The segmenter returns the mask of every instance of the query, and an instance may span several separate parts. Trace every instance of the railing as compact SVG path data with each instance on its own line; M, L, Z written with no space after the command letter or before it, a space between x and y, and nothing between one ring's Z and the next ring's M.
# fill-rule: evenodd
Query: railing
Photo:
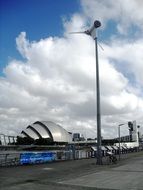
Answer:
M18 165L19 164L20 154L18 153L10 153L4 152L6 153L2 152L4 153L0 153L0 166L5 166Z
M91 151L90 149L86 150L87 149L77 150L78 149L70 150L64 150L60 149L62 150L57 150L53 151L55 154L55 161L68 160L73 160L89 158L95 158L96 160L96 151ZM10 166L21 165L20 158L21 154L29 152L30 153L36 153L36 151L16 151L12 150L14 151L0 151L0 167L3 166ZM125 154L138 151L143 151L143 146L138 147L140 148L132 149L121 149L121 154ZM107 151L103 150L105 151L102 151L103 155L102 153L103 160L108 161ZM119 152L118 150L115 150L111 152L116 155L117 159L118 158ZM43 150L44 151L39 151L37 152L49 152ZM50 152L53 152L51 151L49 151Z

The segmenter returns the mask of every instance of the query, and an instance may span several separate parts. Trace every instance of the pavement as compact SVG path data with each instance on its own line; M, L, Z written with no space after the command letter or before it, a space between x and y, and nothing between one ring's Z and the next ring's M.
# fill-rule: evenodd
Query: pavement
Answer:
M5 167L0 167L0 189L3 190L93 190L91 189L100 190L143 190L143 152L139 152L137 153L132 153L121 156L121 160L116 164L112 165L107 162L100 166L96 165L96 161L94 158L90 159L74 160L70 161L66 161L51 163L38 165L34 165Z

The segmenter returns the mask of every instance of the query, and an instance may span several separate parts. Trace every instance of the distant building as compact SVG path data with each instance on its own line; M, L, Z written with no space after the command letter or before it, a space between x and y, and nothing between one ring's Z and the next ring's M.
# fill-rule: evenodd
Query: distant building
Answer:
M79 133L73 133L73 141L85 141L85 138L83 137L84 136Z
M36 121L36 122L30 125L24 130L21 133L23 138L24 137L34 139L34 140L47 139L51 142L61 142L68 143L72 141L72 137L70 133L69 133L61 126L53 122L49 121Z
M120 141L123 142L132 142L131 136L129 135L124 136L120 137ZM115 140L118 142L119 142L119 137L114 139Z
M73 141L79 141L80 139L80 133L73 133Z

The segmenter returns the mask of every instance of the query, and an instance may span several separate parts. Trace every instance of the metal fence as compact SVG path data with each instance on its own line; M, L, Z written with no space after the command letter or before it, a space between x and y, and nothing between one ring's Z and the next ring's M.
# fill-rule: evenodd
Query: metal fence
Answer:
M45 159L47 161L43 162L44 163L49 161L59 161L70 160L85 159L93 157L91 158L96 158L96 149L95 151L87 149L85 150L86 149L79 150L73 149L71 150L64 150L46 151L37 151L39 152L31 151L0 151L0 167L5 166L10 166L23 165L21 161L21 155L26 153L33 154L34 152L35 156L37 153L42 154L51 152L54 153L54 159L51 160ZM123 150L122 149L121 154L124 154L132 152L139 151L143 150L143 147L140 148L132 150L129 149L125 151ZM37 162L36 160L35 163L42 163L42 161L41 159L36 156L35 157L34 159L37 159ZM103 151L103 158L107 157L105 151ZM116 155L118 155L119 152L117 151L113 153ZM33 163L34 165L34 163L35 162L30 162Z

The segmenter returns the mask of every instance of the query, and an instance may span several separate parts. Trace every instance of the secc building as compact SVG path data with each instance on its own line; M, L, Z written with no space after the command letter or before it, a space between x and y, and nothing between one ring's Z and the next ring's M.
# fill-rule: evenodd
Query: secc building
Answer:
M35 140L40 139L50 139L51 142L61 142L68 143L72 142L72 135L62 127L59 125L53 122L49 121L37 121L27 127L26 129L21 132L22 136L22 137L26 137L31 138Z

